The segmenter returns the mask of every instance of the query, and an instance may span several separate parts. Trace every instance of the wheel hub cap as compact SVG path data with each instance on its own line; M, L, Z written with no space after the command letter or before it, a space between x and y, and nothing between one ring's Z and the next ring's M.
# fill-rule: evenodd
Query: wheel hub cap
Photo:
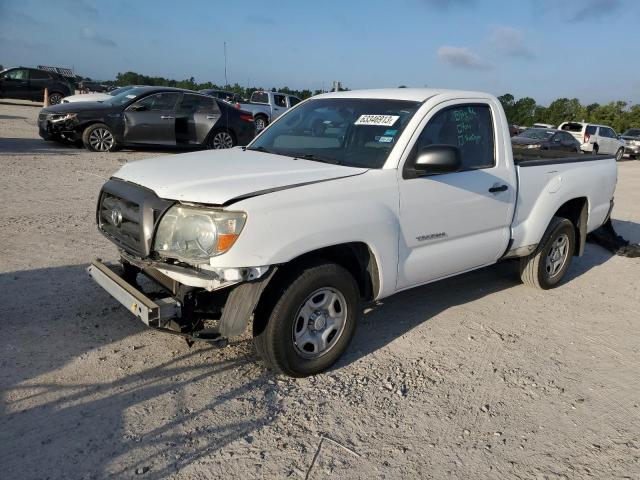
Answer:
M556 276L562 269L568 256L569 241L567 235L563 234L555 238L547 255L545 265L547 273L550 277Z
M317 358L329 352L339 340L345 328L347 315L347 306L345 298L339 291L329 287L325 287L317 290L307 297L299 309L294 321L292 331L292 341L297 352L305 358Z

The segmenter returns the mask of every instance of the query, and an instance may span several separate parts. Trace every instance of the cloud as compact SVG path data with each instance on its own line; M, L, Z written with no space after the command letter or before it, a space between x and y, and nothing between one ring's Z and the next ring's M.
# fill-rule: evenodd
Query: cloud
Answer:
M430 7L440 10L445 11L452 7L464 6L472 4L474 0L422 0L423 3Z
M84 0L65 0L61 2L67 12L77 16L78 14L90 17L96 17L100 14L94 5L88 3Z
M260 15L251 14L246 17L246 20L250 23L261 25L275 25L275 21L272 17Z
M109 38L100 35L95 32L89 27L83 27L81 34L82 38L99 46L104 47L113 48L117 47L117 43Z
M578 0L565 5L565 7L573 7L573 12L568 16L568 20L574 22L580 22L594 18L598 18L604 15L610 14L619 9L622 5L622 0Z
M437 50L437 55L440 60L454 67L473 70L488 70L494 67L492 64L482 57L469 49L465 47L442 46Z
M493 27L491 31L490 40L495 49L508 56L526 59L531 59L536 56L524 42L524 35L522 31L511 27L497 26L499 27Z

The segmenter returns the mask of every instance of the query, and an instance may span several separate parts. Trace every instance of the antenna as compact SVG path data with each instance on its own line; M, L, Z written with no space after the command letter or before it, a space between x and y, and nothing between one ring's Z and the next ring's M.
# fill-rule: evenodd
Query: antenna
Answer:
M224 42L224 69L225 83L225 87L229 85L227 75L227 57L226 42Z

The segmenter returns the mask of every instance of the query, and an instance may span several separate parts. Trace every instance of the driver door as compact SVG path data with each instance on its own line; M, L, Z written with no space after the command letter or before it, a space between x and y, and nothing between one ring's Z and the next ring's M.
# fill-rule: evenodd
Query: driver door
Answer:
M2 95L8 98L23 99L30 99L29 92L29 73L28 69L22 68L18 68L5 72L0 80L2 88Z
M149 95L139 100L127 107L124 113L124 139L126 143L165 145L169 146L176 145L176 105L180 99L182 94L177 92L162 92Z

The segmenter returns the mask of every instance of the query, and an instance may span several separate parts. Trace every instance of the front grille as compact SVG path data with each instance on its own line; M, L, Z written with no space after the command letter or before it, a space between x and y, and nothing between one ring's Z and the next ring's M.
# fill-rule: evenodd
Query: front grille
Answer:
M160 218L173 202L161 199L152 191L138 185L117 179L111 179L104 185L99 198L97 210L97 222L99 230L108 238L129 253L143 258L148 256L151 251L154 231Z

